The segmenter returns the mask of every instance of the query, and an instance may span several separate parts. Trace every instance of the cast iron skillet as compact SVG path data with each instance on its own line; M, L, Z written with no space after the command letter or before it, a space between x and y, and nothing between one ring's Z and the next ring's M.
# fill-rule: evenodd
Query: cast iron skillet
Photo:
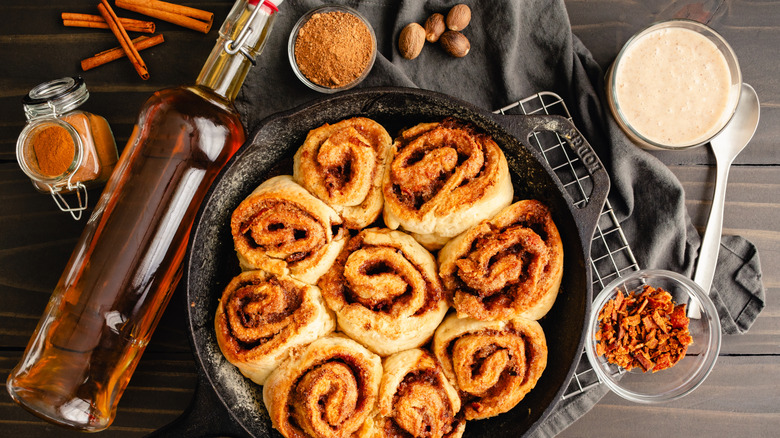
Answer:
M550 205L564 245L565 266L561 293L549 314L541 320L548 342L548 365L537 385L512 411L490 419L468 422L465 437L517 437L534 430L560 399L579 361L592 294L588 260L592 235L609 188L609 178L594 152L569 121L556 116L499 116L441 94L416 89L378 88L342 93L266 119L245 145L236 154L217 178L201 207L191 234L185 268L186 300L192 346L199 365L199 383L191 406L180 418L153 434L157 436L207 436L280 437L273 429L262 401L262 388L245 379L221 354L214 334L214 313L224 287L239 270L229 226L231 212L257 186L272 175L292 172L291 158L310 129L354 116L369 117L382 124L393 137L401 128L454 116L472 123L492 135L505 152L513 175L516 199L536 198ZM530 132L552 130L566 140L592 177L593 187L587 204L574 206L573 201L537 149L526 145Z

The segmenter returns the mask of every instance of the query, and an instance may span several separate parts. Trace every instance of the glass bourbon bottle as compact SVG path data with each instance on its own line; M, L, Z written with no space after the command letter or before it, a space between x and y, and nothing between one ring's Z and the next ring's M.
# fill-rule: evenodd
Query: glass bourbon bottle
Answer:
M20 362L12 371L7 381L7 389L14 400L38 416L63 426L86 431L98 431L107 428L114 419L117 404L182 274L182 263L191 227L198 208L215 176L245 140L245 132L233 102L256 56L261 52L271 28L279 0L238 0L221 28L219 38L195 84L156 92L144 104L133 132L78 242Z

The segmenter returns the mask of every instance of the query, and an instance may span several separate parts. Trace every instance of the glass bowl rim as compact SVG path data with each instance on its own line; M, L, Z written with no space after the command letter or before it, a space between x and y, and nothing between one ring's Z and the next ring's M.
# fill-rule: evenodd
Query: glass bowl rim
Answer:
M287 48L289 62L297 78L308 87L321 93L330 94L350 89L361 83L372 69L376 59L377 51L377 40L375 32L372 26L366 17L353 8L345 5L329 4L318 6L308 11L298 19L289 34ZM358 78L346 85L339 87L331 88L322 86L311 81L301 72L297 64L295 56L295 43L299 31L304 24L315 14L325 12L343 12L351 14L357 17L360 21L364 23L368 29L372 40L372 52L371 57L365 69Z

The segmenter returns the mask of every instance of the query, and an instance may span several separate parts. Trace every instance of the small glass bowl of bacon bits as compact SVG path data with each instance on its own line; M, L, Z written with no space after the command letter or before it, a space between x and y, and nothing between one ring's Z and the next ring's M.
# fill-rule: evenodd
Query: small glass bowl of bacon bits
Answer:
M604 288L594 300L587 331L586 354L600 380L621 397L639 403L656 403L674 400L690 393L702 383L713 367L720 349L721 336L719 319L714 305L705 292L689 278L673 272L661 270L640 270L627 276L618 278Z

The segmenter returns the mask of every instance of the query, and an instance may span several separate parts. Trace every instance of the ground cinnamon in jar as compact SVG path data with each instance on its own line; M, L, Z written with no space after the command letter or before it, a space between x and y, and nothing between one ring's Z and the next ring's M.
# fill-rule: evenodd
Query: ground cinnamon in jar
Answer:
M90 187L104 182L108 179L118 159L117 150L111 129L104 118L84 111L75 111L59 118L66 124L48 122L42 123L40 128L32 130L26 142L29 146L23 156L24 160L31 166L38 176L52 180L42 181L35 178L32 184L43 193L50 193L49 185L53 184L66 194L73 189L59 185L80 183ZM78 136L79 144L75 143L74 135ZM63 126L69 126L73 131L68 130Z
M52 177L60 175L66 172L72 163L74 159L76 149L75 144L71 135L65 128L55 125L46 127L37 133L33 142L33 147L39 169L43 175Z
M368 26L358 17L350 13L338 11L314 13L309 20L301 27L295 41L294 52L296 64L303 75L315 84L329 88L337 88L347 86L360 78L371 62L374 51L374 41Z
M66 77L42 83L33 88L22 100L27 123L17 139L16 156L21 169L30 179L35 189L42 193L50 194L60 209L70 213L77 221L87 206L87 189L107 181L118 161L118 153L112 131L105 118L78 108L90 97L83 79L79 77ZM75 194L72 205L61 195Z

